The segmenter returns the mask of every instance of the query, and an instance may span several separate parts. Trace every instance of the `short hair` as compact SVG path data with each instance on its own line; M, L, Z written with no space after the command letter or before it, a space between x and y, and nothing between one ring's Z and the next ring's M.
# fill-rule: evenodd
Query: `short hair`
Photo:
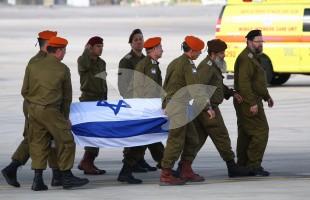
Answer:
M47 52L50 53L57 53L55 52L59 49L63 49L65 47L57 47L47 46Z
M49 41L44 39L38 38L39 47L42 48L43 48L43 46Z
M181 46L183 51L185 52L189 52L191 49L188 44L184 41Z

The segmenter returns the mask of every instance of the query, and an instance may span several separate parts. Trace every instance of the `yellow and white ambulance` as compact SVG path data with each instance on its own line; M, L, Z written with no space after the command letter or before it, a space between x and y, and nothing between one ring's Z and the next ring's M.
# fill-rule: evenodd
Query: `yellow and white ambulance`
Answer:
M310 0L227 0L227 4L223 7L216 25L216 37L225 41L228 45L226 52L227 71L233 73L234 63L239 53L245 48L246 44L245 36L251 29L261 29L263 34L264 42L264 55L262 55L262 62L266 70L267 77L269 84L279 85L285 83L289 78L291 74L310 74Z

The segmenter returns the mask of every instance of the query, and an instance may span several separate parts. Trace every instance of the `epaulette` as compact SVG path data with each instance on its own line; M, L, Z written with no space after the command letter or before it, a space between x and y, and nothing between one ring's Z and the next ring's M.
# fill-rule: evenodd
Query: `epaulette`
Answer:
M132 55L131 54L127 54L125 57L125 59L131 59L132 57Z
M252 59L254 57L253 53L249 52L251 53L248 53L248 57Z
M154 68L151 68L151 72L152 74L156 74L157 72L156 68L152 67Z
M158 64L158 62L152 59L151 58L151 63L154 64Z
M212 61L210 60L208 60L207 64L210 66L212 66Z

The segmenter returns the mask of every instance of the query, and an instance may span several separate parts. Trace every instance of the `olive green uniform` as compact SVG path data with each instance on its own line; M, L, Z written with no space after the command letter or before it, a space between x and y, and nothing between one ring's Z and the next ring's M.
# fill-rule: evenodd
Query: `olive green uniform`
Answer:
M197 149L197 153L201 149L209 135L210 137L224 161L228 161L233 160L235 156L232 150L230 138L222 116L219 107L219 106L223 101L225 97L227 99L233 96L233 89L229 89L223 82L222 72L210 58L208 55L198 66L197 68L201 84L208 85L216 86L216 89L212 96L210 100L212 107L215 112L215 118L209 120L209 115L205 112L201 112L198 116L194 121L197 131L199 135L199 144Z
M118 80L118 87L120 94L123 98L133 98L133 83L134 71L137 64L140 61L145 57L145 55L137 56L132 50L122 58L119 63ZM145 151L143 146L138 146L136 147L128 147L124 148L123 153L123 158L124 156L123 162L129 165L130 166L134 166L139 159L143 158L144 152Z
M192 122L188 122L187 109L188 103L191 99L195 98L195 94L190 90L186 88L185 94L181 96L175 96L180 89L190 85L198 83L198 75L196 67L193 61L188 58L185 54L184 54L172 61L168 66L164 83L163 88L167 94L163 99L162 109L165 109L170 121L170 126L169 133L165 150L161 165L163 169L171 169L179 158L182 153L182 159L190 161L194 160L195 156L194 151L197 147L198 143L198 135Z
M25 119L25 121L23 135L24 138L12 156L12 159L15 160L19 161L20 163L24 165L28 160L30 156L29 152L28 133L28 126L29 128L28 119L28 103L25 99L23 102L23 111ZM55 148L51 148L48 158L49 167L54 169L58 168L57 161L56 150ZM27 66L41 59L46 57L47 53L44 53L46 52L40 50L37 54L30 59Z
M148 56L145 56L136 66L135 71L133 75L133 98L160 98L162 89L162 80L161 71L159 67L159 63ZM137 164L137 162L144 158L144 155L147 147L150 150L152 157L156 162L160 163L163 156L164 148L163 143L160 142L147 145L128 148L124 152L124 158L123 162L128 164L129 166L133 166Z
M133 81L132 81L136 64L145 57L143 54L141 56L137 56L133 51L131 51L123 57L120 61L119 63L118 82L118 87L120 94L123 98L132 98L133 94Z
M78 59L78 70L80 77L80 85L81 95L79 99L81 102L88 101L95 101L106 100L108 91L106 79L107 74L106 71L106 64L104 60L99 57L95 60L91 58L88 50L85 50L82 55ZM85 150L92 153L93 155L97 156L99 152L99 148L95 147L85 147Z
M236 91L243 97L244 101L240 104L234 101L234 104L237 116L238 131L237 152L238 164L242 166L246 166L250 168L255 168L260 167L268 140L269 128L265 114L262 101L263 100L267 101L270 97L267 88L267 84L264 70L257 59L257 55L253 54L248 48L245 48L238 57L235 63L234 70L235 74L234 85ZM250 107L257 104L258 106L258 113L254 116L250 111Z
M45 169L48 155L50 151L50 143L52 137L55 142L57 150L57 158L59 169L63 171L71 169L73 165L75 154L75 145L68 120L69 120L70 105L72 100L72 88L69 68L51 55L47 55L46 57L41 59L27 67L22 89L22 94L26 101L29 102L28 110L29 114L29 130L28 137L30 154L32 161L32 169Z

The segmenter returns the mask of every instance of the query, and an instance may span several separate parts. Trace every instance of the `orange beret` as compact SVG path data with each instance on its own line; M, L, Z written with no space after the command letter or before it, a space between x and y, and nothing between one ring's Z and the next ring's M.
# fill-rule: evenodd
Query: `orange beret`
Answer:
M151 48L158 46L161 42L161 38L159 37L154 37L147 39L144 43L144 48L148 49Z
M192 50L197 51L201 51L204 47L205 46L204 42L200 39L194 36L186 36L185 38L185 42Z
M59 47L63 48L61 47L66 47L68 43L68 42L65 38L57 37L53 37L49 39L47 47L48 46L55 47Z
M53 31L45 30L46 31L41 31L43 32L38 33L38 37L41 39L48 40L52 37L56 37L57 33L57 31Z

